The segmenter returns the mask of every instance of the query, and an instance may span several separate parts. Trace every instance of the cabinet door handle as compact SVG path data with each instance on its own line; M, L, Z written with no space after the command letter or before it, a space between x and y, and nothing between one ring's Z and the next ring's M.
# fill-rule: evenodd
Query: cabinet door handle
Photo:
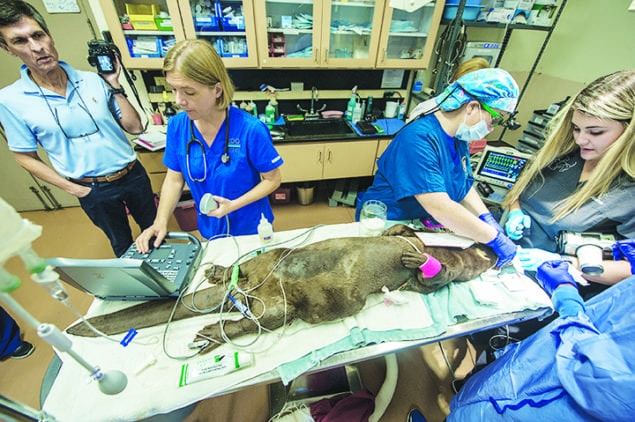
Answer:
M386 54L386 49L384 49L386 48L382 49L382 62L385 62Z
M331 161L331 151L330 149L328 150L327 161L331 162L329 161Z
M326 49L325 50L324 63L328 63L328 48Z
M315 48L314 57L314 63L318 63L319 59L319 49L317 48Z
M318 158L318 162L321 163L322 163L322 151L319 151Z

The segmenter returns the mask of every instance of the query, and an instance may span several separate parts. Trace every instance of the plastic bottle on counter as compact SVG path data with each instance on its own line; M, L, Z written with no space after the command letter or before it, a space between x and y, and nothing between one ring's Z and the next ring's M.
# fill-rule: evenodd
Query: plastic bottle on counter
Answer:
M173 116L177 114L170 101L169 100L168 93L165 91L163 91L163 98L165 107L163 112L166 122L165 121L166 125L167 123Z
M249 105L250 107L251 105L253 115L256 117L258 117L258 115L256 103L252 100L250 100Z
M276 96L276 95L275 91L271 96L271 100L270 103L274 108L274 122L280 117L279 112L278 104Z
M352 122L354 110L358 103L357 92L356 94L357 86L355 86L352 91L352 93L349 101L347 106L346 115L346 119Z
M372 115L372 108L373 98L374 97L370 96L368 98L368 104L366 109L365 110L365 115L363 116L364 120L366 117L371 117Z
M352 119L352 123L354 124L361 120L362 112L362 106L358 101L356 105L354 108Z
M268 221L264 215L264 213L261 213L261 219L257 229L261 244L263 248L267 245L271 244L273 241L273 230L272 225Z
M398 114L398 118L402 120L403 120L405 112L406 104L404 99L400 105Z
M270 100L267 105L265 109L265 123L270 124L271 124L275 123L276 119L275 114L275 108Z

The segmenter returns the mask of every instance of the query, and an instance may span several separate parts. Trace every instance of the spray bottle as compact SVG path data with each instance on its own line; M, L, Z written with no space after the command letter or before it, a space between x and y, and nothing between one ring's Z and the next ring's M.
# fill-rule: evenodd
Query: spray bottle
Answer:
M357 86L355 86L352 91L352 93L349 101L347 106L346 115L346 119L352 122L353 118L353 114L356 106L357 106L358 102L357 90Z

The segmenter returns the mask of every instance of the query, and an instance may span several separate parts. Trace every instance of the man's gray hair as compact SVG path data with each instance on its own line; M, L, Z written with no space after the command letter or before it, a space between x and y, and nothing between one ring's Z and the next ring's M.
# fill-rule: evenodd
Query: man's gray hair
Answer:
M2 28L16 23L23 17L29 17L35 20L46 33L50 36L50 33L46 23L43 17L32 5L21 0L2 0L0 3L0 28ZM6 41L0 32L0 44L6 45Z

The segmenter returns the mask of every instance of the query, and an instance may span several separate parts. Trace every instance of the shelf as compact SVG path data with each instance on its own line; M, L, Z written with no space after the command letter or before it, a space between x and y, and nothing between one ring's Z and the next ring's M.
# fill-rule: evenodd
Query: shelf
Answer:
M310 29L306 29L286 28L268 28L267 31L269 33L283 33L286 35L291 34L289 35L300 34L312 34L314 30Z
M233 36L246 37L246 32L237 31L235 32L213 31L195 31L196 35L207 36L226 37Z
M174 32L172 31L147 30L123 30L124 35L149 36L174 36Z
M334 1L330 4L333 6L340 6L361 7L369 7L374 8L376 4L372 3L352 2Z
M428 37L428 33L418 32L390 32L390 36L393 37L413 37L426 38Z
M270 98L269 94L261 91L236 91L232 100L235 101L249 100L260 101L268 101ZM278 101L283 100L310 100L312 95L312 90L298 91L290 91L276 91L276 96ZM351 95L351 90L320 90L318 101L322 100L343 99L349 99ZM383 95L386 90L364 90L357 91L365 98L369 96L379 99L383 98ZM148 93L150 101L156 103L163 102L163 98L162 93ZM391 90L399 93L404 99L407 94L406 89ZM172 92L168 92L169 99L174 102L174 96Z
M543 31L547 32L552 28L548 26L544 26L521 24L511 24L488 22L464 21L465 27L481 27L485 28L506 29L517 29L528 30ZM453 21L445 19L441 19L441 25L449 25Z
M271 3L290 4L313 4L313 0L267 0L267 3Z

